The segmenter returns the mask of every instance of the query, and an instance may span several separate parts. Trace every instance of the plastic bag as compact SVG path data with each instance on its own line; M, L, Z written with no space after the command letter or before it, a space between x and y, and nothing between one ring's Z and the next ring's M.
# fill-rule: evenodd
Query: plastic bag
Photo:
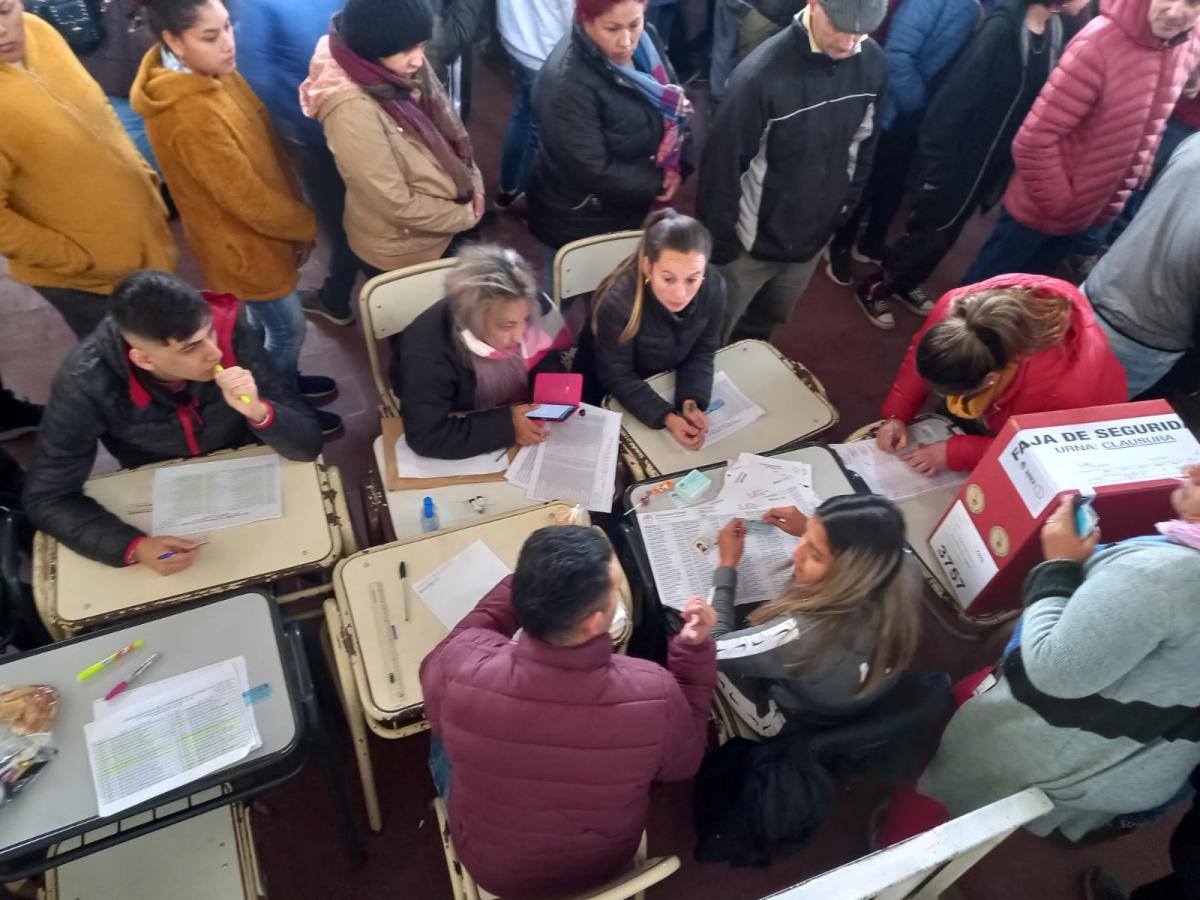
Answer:
M13 800L41 771L58 753L49 743L58 706L58 690L48 685L24 685L15 687L0 687L0 805Z

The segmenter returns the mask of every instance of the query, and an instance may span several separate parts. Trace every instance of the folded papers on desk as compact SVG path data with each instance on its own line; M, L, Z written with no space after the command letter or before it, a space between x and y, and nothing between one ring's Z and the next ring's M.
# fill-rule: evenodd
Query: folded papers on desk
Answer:
M243 696L249 688L245 657L238 657L128 691L109 702L98 701L94 708L96 720L84 726L86 745L101 817L110 816L145 802L240 761L262 744L253 711Z

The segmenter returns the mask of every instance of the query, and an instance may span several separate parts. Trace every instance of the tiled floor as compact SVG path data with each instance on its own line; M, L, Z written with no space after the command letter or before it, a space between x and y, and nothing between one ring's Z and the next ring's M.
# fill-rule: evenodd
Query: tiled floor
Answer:
M370 900L399 897L439 900L452 896L429 802L433 791L424 767L427 738L371 742L386 830L369 838L369 863L356 871L342 853L321 778L311 766L299 777L258 804L254 824L271 897ZM836 286L820 271L777 343L785 352L809 366L826 383L842 419L827 437L835 440L876 416L917 320L905 310L897 310L898 329L888 333L869 326L847 290ZM767 868L751 870L699 865L691 861L690 785L662 786L655 792L650 829L650 853L677 853L684 862L681 871L650 892L652 898L759 898L866 852L866 820L881 794L867 784L846 784L832 816L811 844ZM968 874L955 894L977 900L1076 900L1078 875L1090 865L1105 862L1136 884L1166 869L1165 848L1173 819L1120 841L1085 850L1069 849L1019 833ZM375 396L358 327L340 328L322 322L310 323L301 366L308 372L332 375L339 380L341 395L328 407L344 416L347 434L326 447L326 458L341 467L347 486L356 485L370 458L370 442L378 432ZM0 274L0 371L7 386L40 402L47 398L52 374L74 340L59 318L36 294ZM471 129L491 190L498 167L499 145L512 96L501 66L481 65ZM995 657L1006 636L997 632L972 641L951 637L928 617L919 666L963 675ZM942 290L954 284L985 235L986 223L975 223L933 279L931 288ZM537 262L542 256L518 220L508 216L486 223L486 236L512 244ZM343 786L356 811L361 798L342 721L331 721L346 749ZM316 284L320 274L319 254L305 274L306 284ZM25 439L7 447L27 459L33 442ZM680 208L691 209L693 184L680 196ZM195 266L186 258L182 273L194 280ZM356 497L351 497L356 517L361 515Z

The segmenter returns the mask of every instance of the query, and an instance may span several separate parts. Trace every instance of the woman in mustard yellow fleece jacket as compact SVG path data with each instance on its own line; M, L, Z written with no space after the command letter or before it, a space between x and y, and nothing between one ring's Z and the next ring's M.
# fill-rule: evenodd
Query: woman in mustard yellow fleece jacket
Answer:
M37 17L24 13L19 0L0 0L0 253L8 258L10 275L35 288L61 313L77 336L85 337L106 314L105 300L117 281L136 268L174 269L176 253L156 178L125 134L99 85L88 75L57 31Z
M131 90L131 108L144 117L153 150L168 183L208 289L250 301L249 309L266 331L266 346L283 373L296 377L306 325L298 291L299 267L307 257L316 234L315 216L302 199L298 185L269 122L268 113L236 69L236 49L229 14L220 0L147 0L148 25L162 41L147 52ZM312 377L301 381L301 392L311 397L333 393L331 380Z

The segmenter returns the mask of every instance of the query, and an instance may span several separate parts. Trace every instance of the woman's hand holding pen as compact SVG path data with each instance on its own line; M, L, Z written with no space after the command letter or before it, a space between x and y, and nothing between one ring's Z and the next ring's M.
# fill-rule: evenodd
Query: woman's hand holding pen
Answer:
M539 421L529 418L527 414L536 408L538 404L522 404L510 408L514 427L515 442L521 446L535 445L544 441L548 436L548 429Z

